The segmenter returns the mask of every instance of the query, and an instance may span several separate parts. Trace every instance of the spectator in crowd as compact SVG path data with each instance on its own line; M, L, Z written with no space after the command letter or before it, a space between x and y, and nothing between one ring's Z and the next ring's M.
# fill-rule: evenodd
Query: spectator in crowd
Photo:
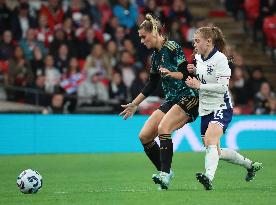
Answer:
M256 95L256 94L259 90L262 83L267 81L267 80L264 76L263 72L261 68L256 68L252 71L251 76L248 81L248 88L249 96L253 96L252 97Z
M90 16L88 15L83 15L81 19L80 25L76 28L75 34L78 40L82 40L86 38L86 33L88 29L92 29L93 27Z
M259 40L258 37L258 32L263 30L263 22L266 16L272 16L276 11L276 1L274 0L260 0L259 3L260 3L259 7L259 14L253 25L253 40L255 41Z
M120 25L117 17L115 16L111 16L109 21L108 22L105 27L105 35L109 36L111 39L115 40L116 38L116 27L117 29Z
M114 69L118 62L118 58L119 56L118 51L116 45L117 44L113 41L111 40L107 42L106 47L106 54L108 61L108 65L110 65Z
M45 66L44 71L45 69L45 89L47 93L53 93L60 88L59 87L59 86L61 78L61 74L57 68L55 67L54 66L54 59L52 55L47 55L44 62Z
M44 57L40 48L39 47L35 47L34 50L34 57L30 62L32 70L33 73L35 78L38 76L43 75L44 75L44 62L43 57Z
M112 15L112 10L109 5L108 0L102 0L100 1L95 1L97 2L92 1L92 3L90 0L90 12L94 21L96 24L98 28L105 28L106 25L109 21Z
M68 109L70 112L74 112L76 108L77 102L76 95L77 97L77 91L80 84L85 81L85 77L86 77L83 72L81 72L78 59L75 57L71 57L69 63L69 67L67 72L62 74L62 80L60 85L62 89L66 92L66 101L69 103L68 108Z
M110 100L111 103L113 104L114 112L119 113L117 112L121 111L121 104L127 103L126 102L128 98L127 91L127 89L124 83L123 82L121 73L115 71L113 74L112 80L109 83L108 88Z
M117 17L116 16L112 16L109 21L106 25L105 30L106 33L110 35L112 39L115 39L116 37L115 32L116 34L116 27L117 29L120 25ZM136 31L137 33L137 30Z
M276 100L274 91L273 93L268 82L263 82L261 85L259 90L255 96L254 102L255 108L254 107L255 114L275 114L276 112L275 100Z
M136 56L136 50L132 41L128 38L124 38L123 40L123 44L122 42L124 49L124 50L128 51L131 55Z
M61 1L59 0L49 0L47 5L48 6L44 5L40 8L39 15L46 15L48 20L48 26L53 32L57 26L62 23L63 18L64 16L64 12L61 6Z
M22 3L28 3L29 7L28 12L30 16L37 20L38 18L38 11L41 7L43 3L44 5L44 0L16 0L16 1L13 1L17 7ZM9 1L9 3L12 3L12 1ZM18 3L16 4L15 2L16 2ZM11 7L13 6L11 5L10 5Z
M177 42L183 47L186 41L186 37L184 36L183 35L181 29L181 24L179 19L174 19L170 22L170 26L169 27L171 35L170 34L170 39Z
M11 29L10 24L11 26L11 19L12 15L11 15L12 13L10 9L6 4L6 0L0 0L0 34L2 34L5 30L9 30Z
M12 33L10 30L5 30L7 31L4 31L2 39L0 42L0 61L6 61L10 59L13 55L14 50L15 46L15 44L13 40Z
M44 55L48 52L42 43L37 41L35 37L35 30L31 28L29 28L26 35L27 35L25 39L24 37L19 43L20 47L23 49L26 59L30 61L31 60L33 59L33 51L35 47L39 47Z
M76 55L77 50L76 48L75 50L76 46L73 41L68 41L66 37L66 35L63 29L62 28L58 28L54 33L54 38L53 42L51 42L49 49L49 54L54 55L52 56L56 56L58 55L58 51L60 47L62 44L66 44L70 53L70 55Z
M115 38L113 40L115 41L119 51L120 51L124 50L123 43L123 41L126 36L126 30L121 26L120 26L116 28L115 33Z
M92 49L90 54L86 59L84 67L85 70L98 70L98 72L100 72L102 77L107 79L111 79L113 70L112 69L108 63L108 59L105 53L104 54L103 46L100 44L95 44Z
M83 38L79 39L78 44L78 55L80 59L84 59L90 54L91 50L92 47L96 44L100 43L101 41L101 40L98 35L97 37L96 31L92 28L91 27L86 30L85 31L84 35L85 35Z
M88 15L84 15L82 16L81 25L77 28L76 33L76 35L79 40L86 40L84 39L88 38L88 30L92 29L93 30L95 39L97 39L100 43L104 43L104 37L101 28L97 28L93 22L92 21L90 16Z
M138 15L138 10L136 6L128 0L118 0L118 4L115 5L113 9L113 12L114 14L118 19L120 25L128 29L130 29L135 25Z
M171 9L168 16L170 21L172 21L174 19L179 19L180 22L182 26L187 25L185 26L190 26L193 17L188 8L186 1L182 0L173 0L172 8Z
M240 67L236 67L232 76L231 83L231 90L236 107L238 105L245 105L247 104L249 99L248 92L247 79L246 79L244 71Z
M135 48L133 43L129 38L125 38L123 41L123 44L124 50L129 52L133 57L134 61L134 65L136 69L142 69L143 67L143 62L142 64L141 60L136 58L137 54L136 48Z
M242 7L243 9L244 0L224 0L225 7L232 15L236 20L239 20L244 15L243 11Z
M65 15L66 17L70 17L72 20L75 27L79 27L81 23L82 16L85 15L90 15L89 4L86 3L88 2L81 0L71 0L69 6L69 8Z
M30 104L38 105L42 106L46 106L50 104L50 98L45 89L45 76L43 75L38 75L35 80L28 88L32 89L26 94L26 102Z
M64 73L66 73L68 69L69 61L70 58L69 53L68 46L65 44L61 44L58 50L58 54L54 59L55 63L54 63L56 68L58 69L61 74Z
M134 66L134 60L132 55L127 51L123 51L121 54L121 56L120 61L118 65L118 69L122 74L124 84L126 85L129 90L131 86L131 85L135 78L136 74L136 70Z
M260 3L261 3L261 7L263 10L264 13L265 11L268 15L272 15L276 13L276 1L274 0L261 0Z
M53 41L53 32L48 26L48 20L46 15L40 15L38 21L39 26L37 30L36 38L39 42L43 43L46 48L48 48L50 43Z
M76 94L77 90L79 85L84 81L85 77L83 73L81 73L78 60L76 57L72 57L71 59L70 57L69 67L66 73L63 73L62 77L61 86L65 91L68 94Z
M78 104L79 106L84 105L103 105L108 102L109 98L108 91L106 87L101 81L101 72L96 69L90 69L89 71L88 69L87 79L83 83L82 82L78 88L77 94L78 98Z
M8 82L6 82L6 85L13 86L20 88L24 88L28 86L27 85L31 83L33 79L33 75L30 64L29 63L25 58L23 51L21 47L17 46L14 51L14 56L10 59L9 63L8 74ZM24 92L20 91L16 92L10 92L8 96L10 100L20 101L24 101Z
M19 8L14 11L14 15L13 16L11 26L12 24L12 30L14 38L18 41L23 38L27 38L27 34L30 28L35 28L37 27L37 23L36 19L35 19L29 15L29 4L24 2L20 4L19 3Z
M65 18L64 18L62 26L63 31L64 30L66 37L66 39L69 41L73 41L74 44L76 40L75 31L72 19L71 17L67 17Z
M244 60L242 56L243 55L241 55L235 51L233 52L234 64L234 65L242 68L245 68L245 65Z
M68 103L65 103L64 97L63 95L58 93L54 93L52 96L51 102L50 106L47 106L47 107L43 109L42 114L67 114L69 113L67 107L68 109Z
M49 54L54 55L52 56L56 56L58 53L58 48L63 44L67 44L66 36L64 30L61 28L59 28L55 30L54 35L53 41L50 43L49 50Z

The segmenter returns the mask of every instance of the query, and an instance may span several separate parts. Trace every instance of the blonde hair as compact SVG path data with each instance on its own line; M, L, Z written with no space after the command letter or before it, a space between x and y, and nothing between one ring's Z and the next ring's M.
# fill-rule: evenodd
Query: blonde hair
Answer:
M146 14L145 19L140 25L139 28L139 30L143 29L148 32L150 32L155 36L157 36L157 34L161 34L162 32L162 27L161 22L157 19L156 19L150 14Z
M199 33L200 33L203 38L206 39L211 38L214 46L218 50L226 55L227 55L226 46L227 45L224 34L222 32L218 27L201 27L197 29L196 34Z

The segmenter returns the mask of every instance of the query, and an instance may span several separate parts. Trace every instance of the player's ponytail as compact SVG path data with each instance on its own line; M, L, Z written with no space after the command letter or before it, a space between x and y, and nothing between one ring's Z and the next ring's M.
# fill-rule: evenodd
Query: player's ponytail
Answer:
M160 19L159 21L156 17L155 19L151 14L146 14L145 19L140 25L139 28L139 30L143 29L148 32L150 32L155 36L157 36L157 34L162 35L163 35L163 26L161 24Z
M226 41L224 36L221 30L217 27L213 27L212 29L213 35L213 39L214 47L218 49L221 52L225 54L226 54Z

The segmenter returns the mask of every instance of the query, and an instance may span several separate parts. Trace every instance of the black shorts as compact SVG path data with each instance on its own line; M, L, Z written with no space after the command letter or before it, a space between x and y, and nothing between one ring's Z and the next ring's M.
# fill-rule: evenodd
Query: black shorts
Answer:
M191 119L188 121L191 122L195 121L198 116L198 112L199 98L197 97L188 97L184 96L179 100L180 101L176 103L168 102L164 102L159 108L163 113L167 113L171 108L172 106L176 104L180 106L189 117L190 115Z
M172 107L172 106L176 104L177 103L167 102L168 101L165 102L161 105L160 106L158 109L164 113L166 114Z
M178 105L182 108L187 115L191 117L192 118L188 121L191 122L195 121L199 114L198 115L199 99L198 97L194 97L188 96L190 97L184 96L183 96L177 104Z

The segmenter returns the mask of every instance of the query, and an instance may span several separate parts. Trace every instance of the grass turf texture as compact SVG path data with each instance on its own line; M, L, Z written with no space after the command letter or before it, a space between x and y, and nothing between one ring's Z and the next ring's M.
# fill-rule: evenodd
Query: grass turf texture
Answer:
M249 152L240 152L249 158L263 162L264 169L257 173L257 177L251 182L245 182L244 178L246 173L245 168L220 161L215 178L213 191L205 191L202 186L195 179L195 172L204 170L204 153L175 153L174 158L173 165L175 177L168 191L158 191L156 186L151 180L151 176L155 170L143 153L112 154L63 155L41 155L9 156L0 156L0 205L56 205L121 204L137 204L141 205L146 204L198 204L210 205L221 204L226 205L275 204L276 200L276 180L275 176L276 164L276 151L251 151ZM43 177L43 186L39 193L32 195L25 195L20 193L16 185L16 178L20 172L28 168L38 170Z

